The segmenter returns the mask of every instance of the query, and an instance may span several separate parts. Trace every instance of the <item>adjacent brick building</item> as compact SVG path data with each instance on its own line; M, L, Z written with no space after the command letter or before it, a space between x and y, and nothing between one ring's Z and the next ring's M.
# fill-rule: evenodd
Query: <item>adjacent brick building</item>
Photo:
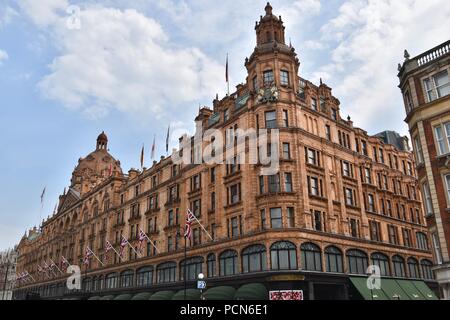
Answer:
M400 88L403 95L407 116L405 120L408 124L416 157L418 176L423 195L426 219L432 239L434 257L436 264L435 269L436 277L440 284L444 298L450 299L450 151L450 41L448 41L413 58L405 50L405 60L403 65L399 65Z
M272 14L272 8L268 3L265 14L256 25L257 46L245 62L249 77L230 95L213 101L213 109L201 108L196 120L200 122L203 130L214 128L226 133L227 129L269 128L279 130L280 140L278 146L281 157L278 175L261 176L262 164L184 165L173 164L172 157L163 158L150 168L122 173L119 162L108 152L108 139L103 133L98 137L96 150L77 164L67 193L61 196L57 214L43 222L39 235L30 239L24 236L19 245L18 271L27 270L39 280L34 284L25 284L16 290L16 298L23 298L28 291L36 292L45 298L106 296L124 294L164 292L182 290L185 265L189 288L193 287L198 273L204 272L209 287L219 288L225 295L245 284L259 283L269 290L303 290L305 299L355 299L368 296L365 288L355 285L366 278L367 265L379 265L386 286L398 288L389 293L379 293L371 298L412 299L414 295L398 285L410 281L418 286L425 281L433 287L432 258L412 153L397 148L353 125L351 119L341 119L339 101L325 83L317 85L298 76L300 63L294 48L286 43L282 18ZM83 269L83 290L69 293L65 286L65 276L38 273L38 267L51 260L59 262L64 255L71 263L81 265L87 245L93 250L105 266L92 259L88 267ZM141 258L128 248L123 262L114 253L105 259L105 244L108 239L118 251L122 234L138 249L138 229L144 229L156 247L147 242ZM188 260L184 261L183 227L188 207L196 215L214 240L209 239L197 223L193 223L193 237L187 248ZM416 297L429 298L430 294L418 293Z

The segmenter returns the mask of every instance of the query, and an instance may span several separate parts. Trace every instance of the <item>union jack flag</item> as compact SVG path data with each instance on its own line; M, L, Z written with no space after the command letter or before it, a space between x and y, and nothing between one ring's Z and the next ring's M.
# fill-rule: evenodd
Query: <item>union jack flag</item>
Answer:
M121 241L119 255L122 259L123 258L124 250L128 243L128 241L122 234Z
M62 255L61 262L61 269L65 271L70 264L68 260L63 256Z
M142 251L142 247L144 240L148 238L145 232L140 229L139 232L139 238L138 236L139 244L139 253L143 252Z
M86 247L84 262L85 265L89 265L89 261L90 259L93 255L93 254L92 250L88 247Z
M108 252L113 249L113 247L109 241L107 239L105 250L105 261L108 261Z
M187 214L186 218L185 233L185 235L184 233L185 238L189 238L190 239L192 235L192 227L191 229L192 222L196 220L196 218L194 214L192 213L190 209L189 208Z

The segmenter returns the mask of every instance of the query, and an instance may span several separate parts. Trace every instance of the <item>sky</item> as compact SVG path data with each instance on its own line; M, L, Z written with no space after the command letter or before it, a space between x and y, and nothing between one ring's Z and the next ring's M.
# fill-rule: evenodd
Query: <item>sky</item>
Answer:
M146 166L151 167L150 150L155 135L158 156L164 154L167 126L171 125L171 148L184 132L192 133L199 105L211 107L215 96L223 97L226 91L225 74L225 59L229 53L230 82L232 87L245 81L246 73L244 62L255 47L255 23L264 12L266 1L224 0L138 0L130 1L108 0L0 0L0 250L16 245L24 233L52 213L59 195L69 185L71 174L79 159L94 150L96 137L104 130L108 136L110 153L120 160L124 171L138 166L142 144L146 145ZM384 130L395 130L403 135L407 134L402 98L398 87L397 64L403 61L403 53L406 48L413 57L449 39L450 7L445 0L276 0L271 2L275 15L281 15L286 27L286 37L296 49L301 63L299 75L317 84L321 77L341 102L341 116L350 115L355 125L375 134ZM44 186L46 191L42 208L40 198Z

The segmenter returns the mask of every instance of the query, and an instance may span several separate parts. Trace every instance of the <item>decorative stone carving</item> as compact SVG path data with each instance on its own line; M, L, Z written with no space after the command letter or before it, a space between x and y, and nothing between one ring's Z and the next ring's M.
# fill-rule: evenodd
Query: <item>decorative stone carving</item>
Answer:
M258 92L258 97L257 95L258 102L265 103L270 102L274 102L278 100L279 94L278 88L273 84L271 85L267 85L263 88L261 88Z

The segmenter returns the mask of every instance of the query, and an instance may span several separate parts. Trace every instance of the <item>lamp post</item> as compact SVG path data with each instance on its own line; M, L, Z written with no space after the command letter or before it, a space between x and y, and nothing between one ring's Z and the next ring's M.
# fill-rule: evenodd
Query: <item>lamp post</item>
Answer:
M197 279L198 277L198 281L197 286L200 291L200 300L204 300L203 294L203 290L206 286L206 281L204 281L204 275L203 273L199 273Z

